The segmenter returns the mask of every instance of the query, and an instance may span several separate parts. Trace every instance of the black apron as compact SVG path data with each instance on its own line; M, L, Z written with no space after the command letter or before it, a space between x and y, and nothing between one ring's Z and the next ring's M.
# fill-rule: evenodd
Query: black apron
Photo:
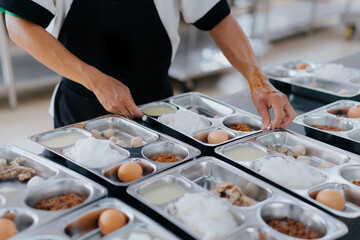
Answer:
M172 88L168 79L168 70L170 65L172 51L170 39L160 19L153 0L74 0L59 35L59 40L67 49L86 63L95 67L104 73L113 77L129 87L133 98L137 105L166 98L173 94ZM55 97L54 116L54 124L56 128L97 117L108 113L102 106L93 93L81 85L63 77Z

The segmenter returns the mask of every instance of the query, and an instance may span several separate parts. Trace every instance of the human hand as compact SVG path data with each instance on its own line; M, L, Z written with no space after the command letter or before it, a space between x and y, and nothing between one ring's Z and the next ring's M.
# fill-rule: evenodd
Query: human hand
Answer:
M285 127L289 125L293 120L297 116L295 111L290 104L285 94L282 93L272 86L270 82L266 78L266 80L262 79L260 83L251 85L251 90L253 102L256 108L260 114L262 118L262 130L264 130L271 124L270 128L272 129ZM271 119L269 111L272 107L274 109L275 117L271 123Z
M119 81L109 76L106 76L105 79L101 79L92 90L104 108L109 112L116 114L122 115L128 118L142 117L143 113L138 109L131 95L129 88L125 85Z

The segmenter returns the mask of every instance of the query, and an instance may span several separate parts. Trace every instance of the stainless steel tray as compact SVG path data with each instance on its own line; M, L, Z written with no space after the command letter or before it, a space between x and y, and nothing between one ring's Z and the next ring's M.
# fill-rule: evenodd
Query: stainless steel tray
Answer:
M32 187L27 187L27 181L21 183L18 179L0 180L0 187L1 191L8 191L0 193L0 217L9 212L15 215L15 222L18 231L18 235L28 234L41 225L51 220L67 214L81 207L105 196L108 192L105 188L89 179L86 178L77 173L39 156L17 147L5 144L0 144L0 158L4 159L8 162L16 158L20 158L24 159L24 166L34 168L36 171L35 176L40 176L45 180ZM43 199L61 194L73 192L86 196L86 200L81 204L72 208L63 210L53 211L38 210L33 207Z
M191 92L189 93L181 94L156 102L140 106L140 110L156 105L166 104L172 106L177 111L174 113L181 112L186 112L200 118L207 126L189 133L177 130L176 128L172 127L164 122L165 115L170 115L175 113L166 114L156 117L147 115L147 117L158 123L160 123L164 131L171 130L196 142L198 146L209 147L215 147L239 138L245 137L261 131L262 122L260 117L251 113L234 107L197 92ZM209 132L216 129L222 130L228 134L229 140L223 142L218 144L211 144L206 141L201 141L193 136L197 134L201 135L203 133L205 134L204 138L206 139ZM255 131L249 132L232 130L228 126L241 123L245 123Z
M360 157L357 155L310 138L287 130L282 129L267 132L225 145L215 149L216 153L225 158L230 160L259 174L255 168L255 163L264 159L259 159L247 162L240 162L227 157L224 153L226 150L245 143L260 148L266 148L266 145L285 146L291 149L294 146L299 144L306 147L306 154L309 158L310 162L309 168L318 173L323 177L323 182L306 188L290 188L284 187L336 215L345 218L355 218L360 217L360 188L350 182L354 179L349 179L357 173L360 179ZM346 202L345 207L343 211L338 211L328 207L320 203L314 199L318 191L326 188L335 189L344 195ZM267 150L267 156L285 156L275 151ZM329 168L323 168L321 164L327 164ZM293 161L298 161L294 159Z
M360 86L354 81L348 81L336 82L329 79L315 77L312 71L317 68L321 68L327 64L320 64L305 60L292 60L287 62L264 68L264 72L268 75L269 79L276 85L291 85L291 91L295 93L313 98L328 102L336 101L341 99L356 100L360 100ZM309 65L307 69L300 70L295 68L298 63L305 63ZM360 76L360 70L351 68L344 68L350 71L358 71Z
M238 207L231 204L224 200L220 200L230 209L231 214L237 221L237 225L234 229L221 239L257 239L261 236L263 237L259 239L296 239L280 233L268 226L264 220L272 217L281 218L286 216L300 220L316 228L326 234L318 239L334 239L347 234L347 227L341 222L319 210L309 205L250 175L228 164L213 157L202 157L193 161L169 170L153 177L149 178L140 184L135 184L128 187L127 192L166 218L197 239L201 238L198 233L192 231L183 223L171 215L168 211L169 207L180 198L175 199L167 203L161 204L154 204L142 197L140 194L147 190L165 183L174 183L179 185L186 189L188 193L197 193L204 194L206 197L220 199L209 191L215 188L216 183L225 182L231 182L240 187L245 195L252 198L256 201L254 205L246 207Z
M353 101L347 100L342 100L329 104L299 116L293 121L296 123L305 126L305 130L307 134L324 141L329 142L334 142L338 143L343 142L343 147L347 150L360 154L360 118L349 118L342 116L334 114L329 113L328 110L336 112L337 109L348 108L348 107L360 105L360 102ZM346 131L325 131L311 126L314 125L328 125L340 128Z
M98 176L115 186L126 186L135 182L140 181L147 177L186 161L190 160L201 154L199 150L178 140L164 134L157 132L128 119L115 115L106 115L101 117L76 124L69 126L30 136L29 139L34 142L41 145L45 148ZM54 148L43 145L39 142L42 138L45 138L70 131L76 131L82 133L88 137L92 135L91 131L95 129L99 131L103 131L110 128L117 129L115 136L125 141L130 147L130 141L132 137L139 136L143 138L142 146L133 148L127 148L117 147L123 154L128 156L127 158L118 162L118 163L101 168L91 168L73 160L64 154L65 150L73 146L73 145L60 148ZM129 182L123 182L119 180L115 174L120 165L127 162L138 162L142 163L143 171L143 176L135 181ZM161 153L168 154L172 153L180 158L180 161L167 163L158 162L150 160L149 157ZM92 136L99 139L107 139L102 136L99 137L94 135Z
M177 240L180 239L154 221L138 211L117 199L107 198L95 202L66 215L52 221L25 235L21 234L12 239L30 240L41 239L55 240L66 239L119 239L126 238L133 232L149 234L151 237L166 240ZM68 225L88 213L107 208L111 208L119 210L126 214L128 218L127 224L121 228L105 236L101 234L100 229L94 226L86 231L72 231L67 228Z

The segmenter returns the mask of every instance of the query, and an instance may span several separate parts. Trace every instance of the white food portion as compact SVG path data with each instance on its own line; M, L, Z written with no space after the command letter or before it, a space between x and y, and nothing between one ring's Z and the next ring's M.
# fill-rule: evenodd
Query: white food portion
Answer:
M180 132L184 133L189 135L195 132L205 128L209 126L198 116L189 112L179 111L173 114L163 115L160 120L164 123L172 127Z
M7 164L7 163L6 159L4 159L0 158L0 167L8 165Z
M0 194L9 194L18 192L19 191L15 188L9 187L2 187L4 188L0 188Z
M33 177L28 181L27 186L29 188L33 187L42 182L43 181L45 180L43 178L38 176L35 176Z
M122 154L117 150L112 142L107 140L96 139L92 137L78 140L74 146L65 150L64 152L65 156L66 156L81 164L85 165L86 167L93 168L99 168L107 166L115 163L127 158L127 156Z
M225 236L235 229L237 227L237 223L231 213L229 208L222 202L222 200L204 196L204 195L196 193L187 193L177 201L169 205L169 213L182 222L193 231L201 236L202 239L214 239Z
M311 165L310 159L306 156L300 156L295 159L299 161L300 161L308 165Z
M358 78L360 77L360 71L354 70L356 69L351 69L347 68L340 64L324 64L326 65L313 69L312 74L317 78L333 81L338 82L350 82L351 79Z
M254 163L253 169L259 173L259 174L272 180L279 184L288 188L298 189L302 189L311 187L317 185L321 183L325 180L321 174L317 171L309 167L305 164L300 161L297 161L292 159L280 157L270 157L268 158L261 159Z
M134 148L142 146L142 141L143 141L141 137L137 136L135 138L134 136L131 140L131 146Z

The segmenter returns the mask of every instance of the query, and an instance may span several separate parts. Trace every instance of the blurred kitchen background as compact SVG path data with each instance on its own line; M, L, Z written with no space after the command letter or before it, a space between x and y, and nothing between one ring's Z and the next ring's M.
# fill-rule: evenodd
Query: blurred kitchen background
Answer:
M230 0L233 14L250 39L254 50L262 65L266 66L292 59L306 59L318 62L328 62L360 51L360 0ZM0 22L0 48L1 58L0 91L0 143L12 143L36 152L42 150L27 140L27 136L52 129L53 125L52 119L48 112L51 95L55 85L60 80L60 76L43 66L9 40L1 17ZM226 59L212 41L208 33L199 31L192 26L182 23L180 29L182 41L176 57L169 72L176 94L186 91L196 91L204 93L215 98L234 93L248 87L246 80L230 66Z

